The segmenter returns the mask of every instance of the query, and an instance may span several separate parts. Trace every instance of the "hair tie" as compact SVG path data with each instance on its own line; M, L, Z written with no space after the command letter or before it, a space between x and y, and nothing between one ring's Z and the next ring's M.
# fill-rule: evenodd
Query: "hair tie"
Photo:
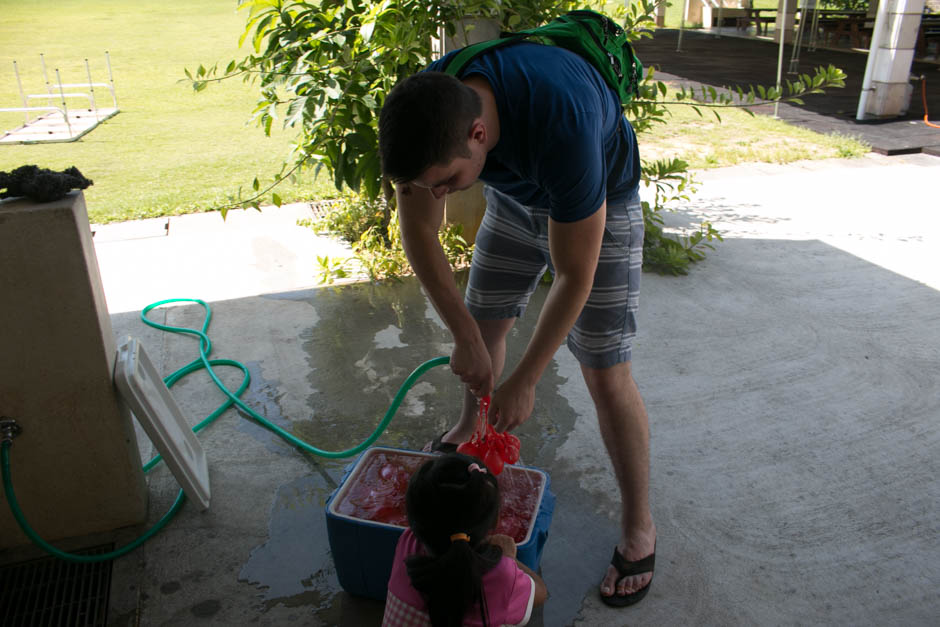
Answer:
M469 464L468 469L468 471L476 471L481 472L485 474L487 473L487 469L484 467L479 466L476 462Z
M465 541L469 543L470 539L469 535L465 533L454 533L450 537L451 542L461 541Z

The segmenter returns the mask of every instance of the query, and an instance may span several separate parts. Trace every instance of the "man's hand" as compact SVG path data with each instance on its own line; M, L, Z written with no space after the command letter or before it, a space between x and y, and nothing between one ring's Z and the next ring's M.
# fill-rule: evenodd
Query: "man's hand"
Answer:
M488 418L497 432L511 431L520 425L530 417L534 406L535 390L535 385L523 382L514 374L495 390L491 398Z
M463 383L467 385L472 394L478 398L492 394L494 382L492 360L481 337L478 341L468 342L457 342L451 356L450 365L452 372L460 378Z

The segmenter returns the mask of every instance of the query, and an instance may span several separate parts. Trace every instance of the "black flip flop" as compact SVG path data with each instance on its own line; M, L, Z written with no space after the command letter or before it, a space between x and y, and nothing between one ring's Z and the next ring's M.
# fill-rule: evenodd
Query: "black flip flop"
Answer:
M637 575L648 572L653 573L655 562L655 545L653 553L646 557L636 561L627 561L619 552L615 545L613 556L610 562L618 572L618 581L624 577ZM643 599L648 592L652 582L652 577L649 583L642 588L630 594L622 595L615 593L609 596L600 594L601 600L610 607L626 607L637 603Z

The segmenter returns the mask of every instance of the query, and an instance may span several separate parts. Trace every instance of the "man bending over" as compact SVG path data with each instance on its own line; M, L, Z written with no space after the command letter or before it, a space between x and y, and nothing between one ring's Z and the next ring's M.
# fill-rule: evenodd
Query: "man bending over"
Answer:
M602 435L622 496L621 536L600 586L601 600L610 605L627 606L644 598L652 578L656 533L649 506L649 428L645 407L631 372L631 344L635 334L643 240L643 216L638 194L640 166L635 135L622 113L618 96L588 62L567 49L530 43L519 43L488 51L466 65L457 78L440 72L450 55L401 82L388 94L380 117L379 138L383 172L395 183L403 246L419 280L455 339L450 365L466 386L460 421L433 443L437 450L449 450L472 436L480 396L492 395L489 418L499 432L513 429L528 419L533 409L536 384L563 341L577 359L594 403ZM478 178L485 183L486 211L477 236L468 285L462 297L438 239L446 193L469 188ZM555 277L522 358L514 370L501 380L508 334L547 268Z

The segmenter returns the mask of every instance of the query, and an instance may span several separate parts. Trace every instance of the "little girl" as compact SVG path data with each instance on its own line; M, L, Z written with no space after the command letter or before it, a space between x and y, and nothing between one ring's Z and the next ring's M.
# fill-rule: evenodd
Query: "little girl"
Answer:
M406 495L406 506L409 524L398 542L389 582L383 627L449 626L481 626L526 625L533 608L542 604L547 596L546 586L540 576L515 559L516 545L512 538L504 535L488 535L497 523L500 499L497 479L476 459L457 453L451 453L426 461L411 478Z

